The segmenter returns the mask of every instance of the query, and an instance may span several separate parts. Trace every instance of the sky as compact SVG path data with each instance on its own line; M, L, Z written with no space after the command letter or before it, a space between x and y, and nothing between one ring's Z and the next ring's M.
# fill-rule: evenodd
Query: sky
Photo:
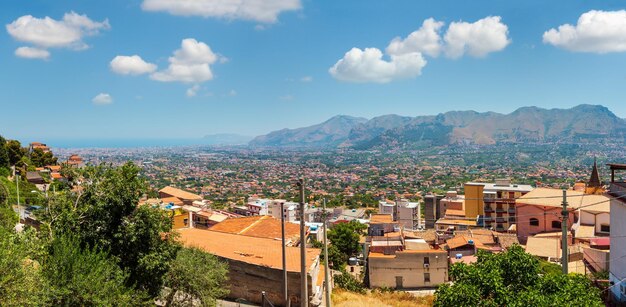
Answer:
M0 2L0 19L4 26L0 34L0 135L27 140L68 139L198 138L208 134L231 133L253 136L284 128L307 127L339 114L370 118L384 114L431 115L453 110L495 111L507 114L522 106L567 108L582 104L602 104L621 117L626 117L626 3L622 1L546 1L542 0L504 1L408 1L216 0L110 0L106 1L64 0L4 0Z

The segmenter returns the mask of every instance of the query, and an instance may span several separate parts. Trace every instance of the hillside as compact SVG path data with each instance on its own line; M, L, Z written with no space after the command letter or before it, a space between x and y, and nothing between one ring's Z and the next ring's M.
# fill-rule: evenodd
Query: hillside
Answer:
M338 115L320 124L302 128L292 129L284 129L272 132L266 135L255 137L249 144L252 146L269 146L292 147L300 146L307 147L313 147L336 146L346 140L351 130L359 124L367 122L367 119L342 115Z
M506 142L532 142L590 143L606 141L610 139L624 142L626 135L626 121L618 117L605 107L600 105L580 105L569 109L545 109L537 107L523 107L509 114L503 114L492 112L452 111L432 116L409 117L396 115L387 115L376 117L370 120L344 116L335 117L321 124L299 129L285 129L255 138L249 145L258 146L332 146L350 147L358 149L412 145L453 144L492 144Z

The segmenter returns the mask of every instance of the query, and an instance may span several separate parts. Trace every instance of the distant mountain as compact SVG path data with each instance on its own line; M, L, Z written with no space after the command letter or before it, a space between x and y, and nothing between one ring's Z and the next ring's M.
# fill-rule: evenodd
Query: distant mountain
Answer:
M235 134L214 134L210 135L207 135L203 137L201 141L203 145L242 145L246 144L251 141L254 137Z
M368 121L367 119L342 115L338 115L320 124L302 128L292 129L284 129L272 132L266 135L255 137L249 144L252 146L269 146L292 147L300 146L301 147L314 147L337 146L346 140L353 127Z
M365 149L376 147L390 147L410 145L457 144L492 144L506 142L544 142L585 143L600 142L610 140L621 142L626 141L626 120L619 118L604 106L598 105L581 105L568 109L545 109L537 107L523 107L509 114L502 114L493 112L453 111L431 116L408 117L396 115L384 115L369 120L344 116L334 117L322 124L298 129L285 129L255 138L249 145L264 146L298 146L304 144L311 146L335 146ZM340 126L337 122L345 123Z

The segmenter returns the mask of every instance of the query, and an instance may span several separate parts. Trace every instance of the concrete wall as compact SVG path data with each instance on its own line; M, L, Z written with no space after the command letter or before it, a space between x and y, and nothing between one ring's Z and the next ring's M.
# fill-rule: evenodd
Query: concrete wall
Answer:
M601 225L605 224L610 226L610 213L606 213L608 212L594 214L583 210L581 210L580 215L580 223L584 225L595 225L595 233L601 233Z
M608 271L610 264L610 252L606 250L601 250L592 248L584 247L583 250L583 255L584 259L588 262L593 269L597 271Z
M391 258L370 257L368 261L370 286L373 288L380 287L387 287L396 288L397 284L397 277L402 277L402 288L409 288L434 287L448 281L448 266L447 253L443 251L419 252L405 251L407 252L397 252L395 257ZM429 268L424 268L424 257L429 257ZM424 273L430 273L430 282L424 282Z
M555 221L561 222L561 212L562 208L558 207L544 206L529 205L521 203L516 204L517 232L518 240L524 245L529 237L539 233L548 232L556 232L561 231L561 228L552 228L552 222ZM576 213L572 210L570 210L570 214L568 220L568 229L571 230L571 228L574 223ZM535 217L539 222L539 226L530 226L530 220Z
M277 269L255 265L239 261L228 259L221 259L228 262L229 267L228 280L227 284L230 286L230 292L227 298L234 299L242 298L253 303L262 304L262 291L265 291L268 299L276 306L285 306L282 293L283 285L283 273L281 269ZM288 295L292 306L298 306L300 303L300 272L288 272ZM307 277L308 291L309 297L317 295L313 290L317 288L314 284L317 280L319 273L319 260L310 271Z
M610 207L611 215L610 214L611 228L611 242L610 251L611 259L614 259L610 266L611 280L616 281L620 281L626 278L626 237L623 236L626 234L626 203L618 199L612 199ZM619 294L621 290L620 285L626 286L624 282L619 285L612 288L613 294ZM621 298L622 302L626 302L626 295L619 295L618 298Z

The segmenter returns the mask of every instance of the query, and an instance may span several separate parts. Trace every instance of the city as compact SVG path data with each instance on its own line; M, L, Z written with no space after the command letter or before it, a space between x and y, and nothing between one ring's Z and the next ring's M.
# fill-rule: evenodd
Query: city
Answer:
M5 26L0 40L0 186L0 306L295 306L318 307L387 306L626 306L626 5L621 1L420 1L194 0L28 1L8 0L0 4L0 18Z

